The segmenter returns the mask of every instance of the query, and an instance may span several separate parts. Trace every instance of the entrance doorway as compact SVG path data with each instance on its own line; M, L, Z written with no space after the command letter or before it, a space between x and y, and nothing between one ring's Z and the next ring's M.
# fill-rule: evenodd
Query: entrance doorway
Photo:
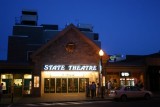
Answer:
M85 92L86 90L86 83L89 83L89 78L44 78L44 93L72 93Z

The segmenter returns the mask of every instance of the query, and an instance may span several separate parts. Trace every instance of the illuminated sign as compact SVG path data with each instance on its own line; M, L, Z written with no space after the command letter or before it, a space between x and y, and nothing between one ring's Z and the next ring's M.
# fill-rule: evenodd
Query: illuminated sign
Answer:
M130 76L130 72L122 72L120 73L121 77L129 77Z
M97 71L97 69L98 71L97 66L93 65L44 65L43 70L46 71Z

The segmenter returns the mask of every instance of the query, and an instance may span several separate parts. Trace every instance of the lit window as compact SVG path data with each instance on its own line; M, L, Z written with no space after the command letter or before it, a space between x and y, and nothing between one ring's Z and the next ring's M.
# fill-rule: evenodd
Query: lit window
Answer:
M67 52L72 53L74 52L75 48L75 43L70 42L66 44L65 48Z
M34 87L39 87L39 76L34 76Z

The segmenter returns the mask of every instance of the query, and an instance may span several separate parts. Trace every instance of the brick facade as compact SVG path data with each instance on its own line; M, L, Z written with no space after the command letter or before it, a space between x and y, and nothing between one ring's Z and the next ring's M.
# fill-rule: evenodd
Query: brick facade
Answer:
M47 44L43 46L33 54L32 58L35 63L35 68L33 74L35 75L39 75L41 78L41 72L43 65L48 64L62 64L66 65L71 64L77 65L75 64L82 65L98 65L99 63L99 57L98 53L100 49L100 48L83 34L79 31L72 25L71 25L54 38L50 40ZM66 49L66 47L68 43L72 43L76 46L75 47L73 50L73 52L68 52ZM34 89L33 91L33 95L36 91L37 93L37 89ZM40 87L39 89L39 94L40 92ZM107 56L105 53L105 57Z

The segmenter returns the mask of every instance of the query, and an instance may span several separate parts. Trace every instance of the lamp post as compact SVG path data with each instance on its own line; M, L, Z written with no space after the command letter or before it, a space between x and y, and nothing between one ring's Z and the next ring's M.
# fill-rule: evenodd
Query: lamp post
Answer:
M102 57L104 54L103 50L101 50L99 51L100 61L100 72L99 79L99 83L101 90L101 98L105 98L103 96L103 73L104 75L102 68ZM102 75L102 76L101 77L101 75Z

